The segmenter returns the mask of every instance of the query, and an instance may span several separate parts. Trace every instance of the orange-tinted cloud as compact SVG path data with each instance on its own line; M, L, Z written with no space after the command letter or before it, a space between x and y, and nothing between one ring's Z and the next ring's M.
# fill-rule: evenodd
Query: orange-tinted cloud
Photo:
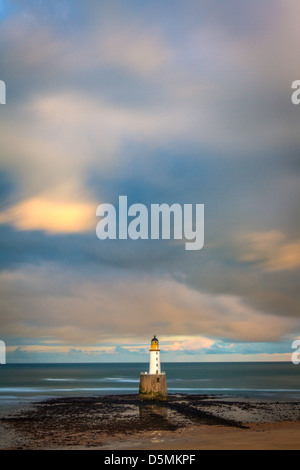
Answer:
M211 339L203 337L200 337L196 338L188 339L184 341L176 341L167 347L168 350L175 351L194 351L209 348L215 343L215 341Z
M36 197L21 202L1 213L0 214L0 223L7 223L12 225L19 230L39 230L51 233L68 233L85 232L93 229L95 225L95 205L87 202L67 202L56 200L52 200L42 197Z
M300 241L288 242L283 234L278 231L273 230L273 231L251 233L243 237L244 242L248 245L247 248L241 258L244 261L256 262L263 270L271 272L275 271L292 270L300 268Z

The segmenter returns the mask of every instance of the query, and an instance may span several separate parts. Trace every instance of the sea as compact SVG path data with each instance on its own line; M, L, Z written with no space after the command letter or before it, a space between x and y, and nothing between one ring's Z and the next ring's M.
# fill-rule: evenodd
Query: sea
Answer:
M137 394L139 389L139 379L140 373L148 370L148 364L138 363L82 363L78 364L10 364L0 365L0 398L1 408L11 407L30 402L44 400L51 397L94 396L113 394ZM167 375L168 392L176 395L185 394L214 395L223 399L227 398L281 401L300 401L300 367L291 363L194 363L173 363L163 363L163 370Z

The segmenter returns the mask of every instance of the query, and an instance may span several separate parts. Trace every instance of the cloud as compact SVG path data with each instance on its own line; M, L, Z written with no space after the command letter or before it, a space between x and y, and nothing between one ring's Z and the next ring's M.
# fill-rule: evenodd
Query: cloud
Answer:
M172 344L168 346L168 350L175 351L198 351L204 349L210 348L215 342L214 340L207 338L202 337L198 337L198 338L191 339L186 341L176 341Z
M88 94L69 92L65 94L38 97L18 108L19 118L12 113L2 125L3 143L2 166L13 173L18 183L16 189L21 197L28 195L38 197L45 193L58 196L62 191L65 198L76 200L84 194L91 198L90 191L86 184L84 176L88 174L89 169L96 169L98 173L112 177L117 165L127 166L123 161L122 150L127 141L132 141L149 145L154 141L156 145L179 139L182 132L190 133L190 129L193 125L190 117L173 106L166 109L134 109L125 106L105 104L101 99L94 100Z
M85 203L54 201L37 197L22 202L0 213L0 223L11 224L18 230L28 231L35 230L41 230L50 233L72 233L89 231L93 229L95 225L95 209L96 205Z
M126 337L146 340L154 331L167 337L182 335L196 335L217 338L234 338L241 341L272 341L277 340L294 330L299 323L295 319L266 315L247 306L240 298L227 295L211 295L191 289L185 285L170 279L135 276L124 277L112 272L97 276L92 282L80 277L76 280L71 271L53 266L51 271L45 265L44 269L31 267L11 273L5 272L1 273L1 297L3 334L9 335L39 338L44 337L51 338L69 343L82 345L114 342L118 339ZM196 343L189 345L200 347L201 343L199 338ZM203 346L211 344L209 339Z
M130 21L124 24L124 21L116 21L111 19L110 24L96 30L93 37L89 39L88 49L93 43L95 47L90 50L87 66L95 62L91 58L96 59L96 65L109 65L148 77L165 67L172 57L172 53L171 49L158 31L149 30L144 24L138 24L138 22ZM87 47L85 43L82 48L82 57L86 59L86 53Z
M272 231L251 233L244 236L244 242L247 246L246 251L241 257L242 260L248 262L252 262L258 265L259 267L267 272L273 272L289 270L295 270L300 268L300 241L292 242L288 242L283 234L275 230Z
M37 344L39 345L33 344L32 345L20 346L7 346L7 353L13 353L17 350L22 353L51 354L63 353L66 354L76 350L74 347L65 345L57 345ZM77 351L81 352L85 354L95 355L106 354L113 354L116 348L113 346L84 346L79 349L77 347Z

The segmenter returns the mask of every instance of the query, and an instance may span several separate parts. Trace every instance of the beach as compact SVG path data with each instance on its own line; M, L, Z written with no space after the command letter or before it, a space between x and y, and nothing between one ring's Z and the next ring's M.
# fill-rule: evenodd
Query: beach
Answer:
M150 436L146 433L141 435L135 435L130 439L122 438L118 441L112 444L103 446L102 450L193 450L299 450L300 446L300 423L290 422L281 422L279 423L250 424L246 429L230 428L223 426L208 427L204 426L193 427L173 432L152 432Z
M0 423L1 429L0 447L7 450L18 449L30 450L47 449L89 449L112 450L185 450L214 449L300 449L300 401L267 401L247 400L235 397L206 395L169 394L168 400L160 401L140 400L137 394L88 397L59 397L21 405L17 408L8 409L1 413Z

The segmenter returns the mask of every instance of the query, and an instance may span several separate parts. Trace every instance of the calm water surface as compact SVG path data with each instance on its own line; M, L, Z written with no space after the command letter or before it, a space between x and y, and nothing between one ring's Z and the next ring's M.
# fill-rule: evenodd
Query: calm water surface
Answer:
M148 364L136 363L121 363L105 364L28 364L24 365L10 364L0 366L0 400L2 405L10 405L57 396L83 396L109 394L133 394L138 393L140 371L148 370ZM168 389L170 393L205 394L276 400L300 400L300 365L296 366L290 363L164 363L162 368L167 374Z

